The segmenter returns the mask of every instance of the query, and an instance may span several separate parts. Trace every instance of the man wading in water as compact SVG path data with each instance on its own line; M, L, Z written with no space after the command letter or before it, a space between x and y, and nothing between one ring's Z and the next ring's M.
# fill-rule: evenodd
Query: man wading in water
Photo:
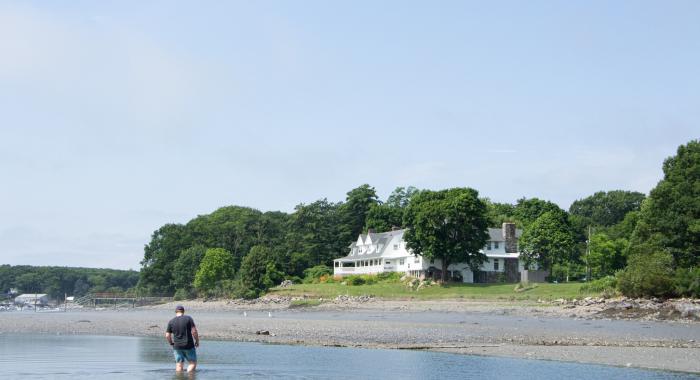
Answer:
M169 344L173 347L176 364L176 371L180 372L183 371L183 366L186 359L188 363L187 372L191 372L195 370L197 365L196 347L199 347L199 336L193 319L189 316L184 316L184 307L179 304L176 308L176 317L170 320L167 326L165 337Z

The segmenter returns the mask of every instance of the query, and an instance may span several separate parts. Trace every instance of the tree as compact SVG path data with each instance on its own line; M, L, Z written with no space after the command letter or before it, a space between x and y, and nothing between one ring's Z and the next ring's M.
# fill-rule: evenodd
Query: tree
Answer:
M375 189L367 184L363 184L347 193L346 202L340 206L342 227L341 228L341 239L345 245L349 244L356 239L363 229L366 221L367 215L371 207L378 204L378 198Z
M343 250L348 245L341 236L340 227L340 204L328 202L325 198L307 205L303 204L297 205L289 220L287 231L286 244L289 252L305 255L310 265L331 264L333 259L343 254Z
M404 237L407 247L415 253L430 259L440 259L442 263L442 281L446 280L447 267L452 263L467 263L472 270L477 270L486 259L485 255L480 251L488 239L487 228L486 205L478 197L478 192L470 188L455 188L441 191L422 191L415 195L406 209L404 217L404 223L407 228Z
M574 238L567 218L567 214L563 211L547 211L539 217L526 228L520 239L519 244L520 249L528 266L536 261L540 267L550 272L554 263L561 263L570 259L574 251Z
M372 205L368 213L367 213L365 229L367 230L372 229L376 231L388 231L395 227L401 227L403 224L403 209L399 207L391 206L387 204L379 204L375 205Z
M652 240L659 246L671 253L676 267L687 268L700 265L700 140L694 140L679 147L675 156L667 158L663 164L664 177L651 192L646 201L642 204L641 213L633 235L632 245L636 246Z
M398 187L390 194L385 203L379 203L371 205L366 217L365 224L365 230L372 229L378 231L388 231L395 227L403 227L403 216L404 210L408 205L411 198L420 191L414 187L410 186L406 188L402 187Z
M596 233L591 236L590 243L590 250L587 259L591 273L591 277L598 278L614 274L616 271L624 268L627 260L626 253L626 249L628 244L627 240L623 238L619 239L612 239L604 233Z
M630 255L628 267L617 275L618 283L618 287L624 295L632 297L665 297L671 294L673 290L673 275L672 266L673 258L668 252L660 251L650 253Z
M146 289L148 293L172 294L175 290L172 277L174 265L181 252L185 249L191 246L191 237L186 227L180 224L166 224L154 232L150 242L144 247L144 257L141 262L142 268L140 272L139 287Z
M559 206L552 202L535 198L525 199L527 198L522 198L517 201L513 211L513 215L523 226L525 228L532 223L543 214L547 212L556 212L563 211Z
M260 294L281 281L284 275L278 269L270 250L266 247L262 246L254 246L244 258L240 270L240 278L243 288L247 291L244 295L248 298L256 297Z
M405 187L397 187L388 197L384 204L388 206L402 209L408 206L409 203L412 196L416 194L419 190L412 186Z
M487 198L483 199L487 207L487 217L489 221L489 227L497 228L501 228L504 222L511 222L519 224L515 216L515 206L508 203L504 203L492 202Z
M602 226L612 226L621 222L629 212L639 210L642 202L645 198L644 194L632 191L615 190L607 192L600 191L588 197L573 202L569 209L570 214L585 218L589 225Z
M194 246L184 250L179 256L174 265L173 274L173 282L176 290L184 290L188 292L191 291L194 285L195 276L199 268L201 262L207 251L206 247L199 245Z
M200 264L194 280L194 286L199 291L208 294L213 294L220 290L223 284L223 281L232 279L234 274L233 262L233 258L229 252L222 248L211 248L206 250L205 254Z

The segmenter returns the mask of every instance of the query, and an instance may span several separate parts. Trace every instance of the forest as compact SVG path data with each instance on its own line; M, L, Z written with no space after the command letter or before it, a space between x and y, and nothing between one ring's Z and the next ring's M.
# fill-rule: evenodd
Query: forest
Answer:
M133 271L110 269L60 267L52 266L32 266L20 265L16 266L0 265L0 289L5 296L13 289L20 293L45 293L53 299L62 300L66 295L79 297L91 292L122 292L135 288L139 279L139 272Z

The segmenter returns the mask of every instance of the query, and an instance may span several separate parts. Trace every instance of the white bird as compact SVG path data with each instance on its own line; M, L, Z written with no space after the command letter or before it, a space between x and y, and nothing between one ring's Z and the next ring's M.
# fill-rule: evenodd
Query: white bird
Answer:
M243 316L246 317L247 317L247 313L248 312L244 311Z
M271 312L268 312L268 317L272 317L272 316Z

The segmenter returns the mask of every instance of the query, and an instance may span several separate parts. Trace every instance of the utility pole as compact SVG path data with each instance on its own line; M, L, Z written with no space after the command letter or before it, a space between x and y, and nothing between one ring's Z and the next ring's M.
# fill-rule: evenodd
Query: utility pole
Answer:
M588 237L586 243L587 244L586 249L586 282L590 282L590 266L589 261L590 247L591 231L591 227L589 224L588 229Z

